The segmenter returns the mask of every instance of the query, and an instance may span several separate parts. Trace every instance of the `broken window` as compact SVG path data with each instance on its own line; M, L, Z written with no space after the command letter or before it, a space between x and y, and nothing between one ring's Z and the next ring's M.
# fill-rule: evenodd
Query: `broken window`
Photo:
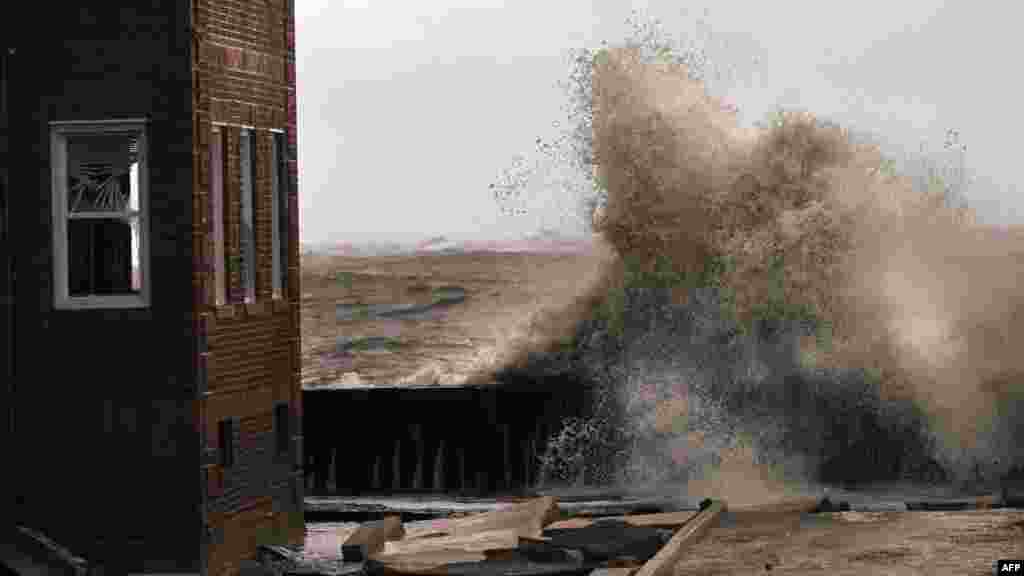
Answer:
M134 122L56 123L52 125L51 139L55 270L55 305L60 308L103 307L138 307L148 305L147 188L146 138L143 121Z
M214 304L219 306L225 304L226 294L225 261L224 214L223 207L224 177L224 134L216 125L212 130L210 142L209 182L211 232L213 239L213 266L215 294L214 299Z
M240 133L240 220L239 266L242 295L245 302L255 302L255 234L253 212L253 187L255 178L254 171L256 166L255 157L255 137L253 129L242 129Z

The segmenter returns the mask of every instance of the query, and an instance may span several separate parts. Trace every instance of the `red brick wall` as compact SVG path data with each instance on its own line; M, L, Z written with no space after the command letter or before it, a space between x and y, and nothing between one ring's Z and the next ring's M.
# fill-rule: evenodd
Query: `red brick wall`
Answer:
M296 329L292 337L291 367L293 378L292 389L301 395L301 348L298 328L300 324L300 297L299 248L298 199L297 112L296 71L295 66L295 48L296 44L294 12L296 0L286 0L288 7L288 16L286 29L287 129L289 151L288 156L289 199L288 204L289 227L293 232L295 241L291 242L287 265L288 284L287 289L288 299L291 303L291 323ZM295 402L298 422L302 422L302 402Z
M205 333L208 350L197 349L197 366L206 370L206 391L198 397L196 410L204 454L217 451L217 422L224 417L236 417L246 424L259 421L261 433L244 436L247 450L252 442L272 442L274 435L264 430L270 421L274 402L287 401L292 407L291 430L298 441L301 434L301 395L299 365L298 205L295 146L294 0L193 0L193 55L194 146L193 243L196 334ZM255 127L254 219L256 238L256 303L239 304L243 292L237 267L226 265L228 305L214 307L212 226L210 222L208 144L212 123L226 125L224 196L225 220L225 250L229 259L239 254L239 192L240 178L239 137L241 126ZM289 142L289 228L286 291L284 301L272 301L271 156L272 137L268 129L287 129ZM231 471L220 470L214 459L206 458L202 475L212 489L206 504L209 522L217 531L237 531L250 524L240 518L248 508L289 509L276 501L286 495L280 490L254 488L234 495L235 499L225 503L217 487ZM210 574L229 573L242 557L255 551L238 544L250 541L247 535L225 534L209 552ZM250 486L279 486L302 473L294 459L286 467L274 462L246 469L246 474L270 475L274 478L235 478L232 483ZM302 527L281 519L291 543L301 543Z
M211 394L228 393L239 390L265 387L282 390L280 400L291 401L285 394L290 393L289 346L290 328L288 315L269 310L262 314L252 314L231 319L216 319L212 322L209 338L210 357L208 366L210 377L208 387Z
M288 260L288 279L287 294L291 343L289 372L291 376L290 388L293 400L292 404L295 416L296 440L301 447L303 441L302 410L300 319L301 295L299 265L300 245L299 222L299 189L297 163L297 100L295 66L295 0L285 0L287 5L286 32L287 65L286 69L287 103L287 123L286 127L289 140L289 196L288 207L290 236ZM301 449L296 464L301 479ZM298 535L300 542L304 535L304 531L300 531ZM297 489L301 492L303 483L299 483Z

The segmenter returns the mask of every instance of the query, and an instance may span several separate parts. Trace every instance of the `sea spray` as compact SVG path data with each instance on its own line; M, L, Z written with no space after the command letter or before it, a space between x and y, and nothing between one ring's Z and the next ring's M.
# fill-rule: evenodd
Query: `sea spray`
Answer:
M689 61L629 43L592 53L587 88L591 101L582 123L590 131L581 148L600 211L596 229L615 255L599 280L568 307L539 318L510 364L529 365L541 352L569 355L571 364L602 385L607 397L598 425L575 421L549 444L545 468L579 476L601 453L600 466L617 468L598 475L621 483L650 482L734 496L750 491L749 478L778 493L803 481L854 482L917 480L989 484L1013 466L1023 466L1024 358L1013 345L1024 337L1024 236L1020 229L984 226L938 177L920 181L901 174L877 144L805 111L780 111L756 131L741 127L734 109L709 96ZM592 450L584 439L618 442L615 449ZM565 350L566 333L575 333L570 353Z

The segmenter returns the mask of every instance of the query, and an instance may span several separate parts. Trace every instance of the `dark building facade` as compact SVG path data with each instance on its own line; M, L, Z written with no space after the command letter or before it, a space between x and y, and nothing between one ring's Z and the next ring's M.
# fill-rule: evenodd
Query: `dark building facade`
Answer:
M0 348L0 439L6 463L0 499L0 523L41 533L104 573L233 573L260 543L299 543L302 537L302 415L299 382L299 301L294 30L294 0L171 0L70 3L41 0L24 5L0 27Z

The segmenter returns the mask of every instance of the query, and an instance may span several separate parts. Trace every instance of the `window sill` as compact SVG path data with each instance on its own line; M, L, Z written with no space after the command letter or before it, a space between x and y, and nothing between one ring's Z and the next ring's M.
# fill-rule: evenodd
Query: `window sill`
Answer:
M247 316L265 316L271 312L271 308L266 300L262 301L252 302L248 302L244 304L245 312Z
M237 316L236 305L232 304L222 304L214 306L214 316L216 320L226 320L233 319Z
M150 303L144 296L136 295L119 295L117 296L105 296L71 297L60 299L55 302L55 308L59 310L111 309L144 309L150 307Z
M271 300L262 300L255 302L224 304L214 306L213 310L215 319L220 320L243 319L249 317L259 317L274 313L286 312L291 308L290 303L286 300L275 298Z

